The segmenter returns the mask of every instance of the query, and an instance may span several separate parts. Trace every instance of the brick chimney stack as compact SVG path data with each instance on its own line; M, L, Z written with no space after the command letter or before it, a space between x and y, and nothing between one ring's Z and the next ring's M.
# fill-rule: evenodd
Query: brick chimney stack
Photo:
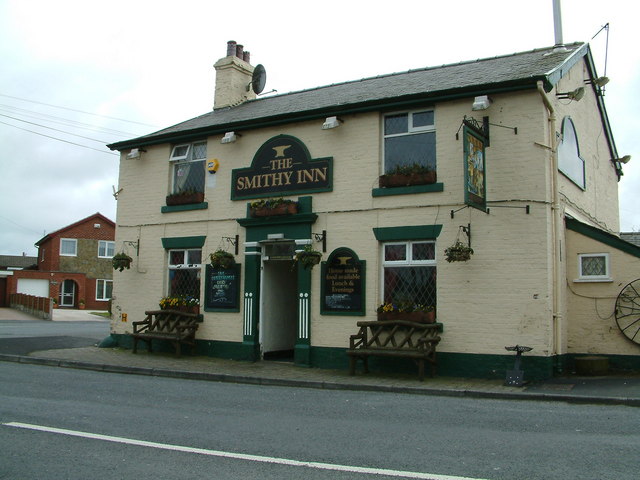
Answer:
M254 67L250 65L250 53L244 50L243 46L234 41L228 41L227 47L226 57L220 59L214 65L216 73L214 104L213 108L216 109L238 105L244 101L256 98L256 95L250 87Z

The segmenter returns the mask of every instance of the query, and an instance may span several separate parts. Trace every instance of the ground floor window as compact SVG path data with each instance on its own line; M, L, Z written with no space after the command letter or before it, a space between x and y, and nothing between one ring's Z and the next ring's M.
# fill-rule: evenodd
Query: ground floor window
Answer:
M404 242L383 243L382 274L382 284L383 303L390 303L399 307L404 306L431 306L436 307L436 284L437 272L435 256L435 241L408 241Z
M201 249L181 249L179 250L169 250L168 283L168 296L175 297L186 296L200 300L200 288L201 268L202 254Z
M96 300L103 301L110 300L112 296L112 284L113 284L112 280L106 280L98 279L96 282Z

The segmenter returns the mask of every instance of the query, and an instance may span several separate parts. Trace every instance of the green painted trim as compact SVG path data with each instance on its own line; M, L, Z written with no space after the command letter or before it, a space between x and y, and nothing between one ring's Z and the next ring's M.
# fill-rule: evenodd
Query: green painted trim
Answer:
M208 209L208 202L204 202L200 203L192 204L169 206L161 206L161 213L166 213L187 211L200 210L204 209Z
M502 354L498 355L438 352L437 357L438 362L437 375L468 378L505 379L507 371L514 368L515 354ZM326 347L316 347L304 345L296 345L296 365L302 366L347 371L349 363L346 348ZM576 354L547 357L542 357L525 354L522 358L522 368L525 380L536 381L552 378L555 373L562 374L570 371L576 357L585 356L581 354ZM196 354L219 358L247 361L256 361L260 357L253 342L233 342L209 340L197 340ZM378 373L395 373L403 375L414 376L418 373L414 362L405 359L383 358L372 357L369 361L371 375ZM604 355L609 358L612 370L628 371L633 370L640 370L640 356L618 355ZM131 336L124 334L110 334L120 348L132 349ZM169 342L154 342L154 350L172 352L173 350ZM358 365L357 375L362 375L360 365ZM185 356L190 354L189 349L185 349ZM145 344L139 344L143 349Z
M565 222L567 229L571 230L616 249L639 258L640 258L640 247L621 239L614 235L594 227L588 225L569 217L565 217Z
M252 227L269 226L292 224L314 224L318 216L317 214L302 214L298 214L277 216L256 218L243 218L235 220L241 225L246 228Z
M442 225L438 224L433 225L430 225L395 227L387 227L373 228L373 232L377 240L382 242L391 241L420 240L436 239L442 231Z
M170 237L161 239L162 243L164 249L178 249L199 248L203 247L207 236L191 236L189 237Z
M382 188L376 188L372 189L372 197L377 197L398 195L415 194L421 193L444 192L444 184L439 182L433 184L408 186L404 187Z

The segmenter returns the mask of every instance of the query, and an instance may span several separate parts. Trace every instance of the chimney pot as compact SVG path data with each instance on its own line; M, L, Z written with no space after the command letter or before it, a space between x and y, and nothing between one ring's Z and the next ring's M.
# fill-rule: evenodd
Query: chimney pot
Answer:
M243 59L245 62L250 64L250 52L248 51L244 51L243 54Z
M237 44L236 47L236 52L235 54L238 58L243 59L243 45Z
M227 57L230 56L235 56L236 52L236 41L231 40L233 41L227 41Z

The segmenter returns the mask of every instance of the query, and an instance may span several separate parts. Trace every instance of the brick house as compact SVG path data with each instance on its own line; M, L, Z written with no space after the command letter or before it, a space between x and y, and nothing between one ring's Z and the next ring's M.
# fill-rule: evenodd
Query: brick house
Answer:
M35 244L38 248L37 269L16 271L8 279L8 293L25 293L42 297L49 297L55 299L59 308L85 308L97 310L107 310L112 291L113 271L111 259L114 255L115 243L115 223L98 212L86 218L46 235Z
M263 84L264 74L233 41L228 43L227 56L217 61L214 111L154 133L109 146L121 152L116 245L134 242L140 247L135 267L115 275L112 335L122 346L128 346L129 319L139 319L164 296L192 295L200 300L202 320L197 336L199 352L208 355L256 361L287 354L297 366L346 367L345 351L359 319L374 320L381 304L432 305L443 330L438 352L440 374L488 377L503 375L514 363L505 346L523 345L531 347L524 364L530 376L544 378L571 368L576 356L590 354L608 355L612 366L640 368L640 335L633 339L615 304L624 286L640 277L640 248L619 238L618 186L626 159L617 152L589 45L577 43L359 80L259 98L252 86ZM257 216L260 205L275 198L295 202L297 212L276 217ZM237 267L223 275L209 264L209 255L222 247L235 255ZM306 245L323 253L321 266L307 270L293 260ZM445 251L458 242L474 251L466 261L456 261Z

